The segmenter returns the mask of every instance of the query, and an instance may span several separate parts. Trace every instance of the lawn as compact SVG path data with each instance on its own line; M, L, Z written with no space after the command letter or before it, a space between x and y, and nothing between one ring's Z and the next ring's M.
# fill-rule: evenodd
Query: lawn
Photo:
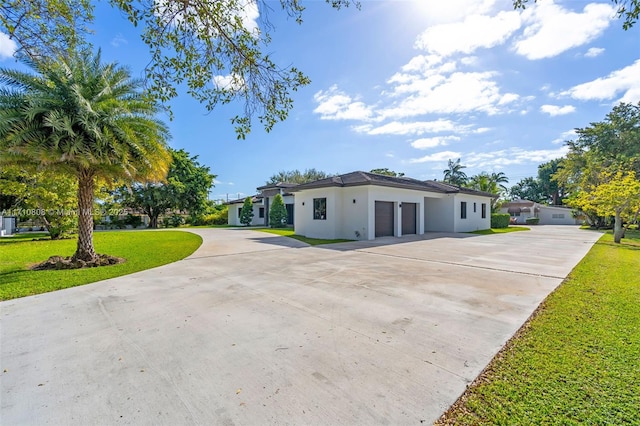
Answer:
M483 230L473 231L469 233L481 235L503 234L506 233L524 231L528 231L531 229L523 226L510 226L506 228L494 228Z
M318 245L346 242L352 241L353 240L341 239L321 239L309 238L295 234L293 229L288 228L263 228L259 229L255 229L255 230L292 238L306 243L313 246Z
M628 231L622 245L615 245L611 234L605 234L574 269L561 286L547 298L531 318L496 357L438 424L474 425L559 424L565 425L596 424L605 425L637 424L640 417L640 276L640 232Z
M32 271L27 268L31 265L45 260L52 255L71 256L76 249L76 240L72 239L53 241L49 239L39 239L32 242L32 238L43 238L46 234L19 234L14 237L0 239L0 301L72 287L124 275L170 263L187 257L203 243L201 237L192 233L181 231L162 231L142 230L140 231L115 231L95 232L94 242L97 253L125 258L126 262L117 265L75 270L49 271Z

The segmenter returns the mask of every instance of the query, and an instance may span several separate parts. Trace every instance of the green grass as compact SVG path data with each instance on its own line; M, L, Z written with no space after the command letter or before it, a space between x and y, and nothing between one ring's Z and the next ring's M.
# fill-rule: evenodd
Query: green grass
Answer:
M95 250L99 253L125 258L126 262L118 265L74 270L48 271L28 271L29 266L45 260L54 255L70 256L75 252L76 240L72 239L54 241L50 240L31 241L33 234L19 234L14 237L0 239L0 301L72 287L124 275L170 263L184 258L194 252L203 242L200 236L185 231L117 231L95 232L94 237Z
M353 241L346 239L321 239L309 238L295 234L293 229L287 228L263 228L261 229L253 229L255 230L292 238L306 243L313 246L318 245L346 242Z
M524 231L528 231L531 229L523 226L510 226L506 228L494 228L483 230L473 231L469 233L481 235L503 234L506 233Z
M485 371L441 420L441 424L482 425L496 424L509 425L523 424L568 425L590 424L606 425L638 424L640 417L640 295L640 231L627 231L627 236L621 245L614 244L611 234L605 234L575 268L559 288L548 297L528 322L494 359Z

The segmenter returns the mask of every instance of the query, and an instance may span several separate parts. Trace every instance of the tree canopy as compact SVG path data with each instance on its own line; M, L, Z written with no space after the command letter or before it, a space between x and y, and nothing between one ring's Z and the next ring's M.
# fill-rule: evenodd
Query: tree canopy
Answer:
M298 169L287 171L281 171L271 176L266 182L266 184L276 184L281 182L294 183L300 184L322 179L333 176L331 174L311 168L312 169L305 169L303 173Z
M131 24L141 29L141 39L149 48L150 60L146 73L151 96L158 101L166 102L178 95L177 87L186 85L188 93L203 104L207 110L234 100L244 101L244 113L234 116L231 120L240 139L251 131L252 117L256 117L268 132L276 122L286 119L293 105L292 92L310 83L309 77L293 66L281 66L272 57L269 46L274 28L267 18L272 6L267 0L182 1L178 0L109 0L112 6L118 8ZM0 5L0 28L19 44L19 55L45 58L59 55L87 44L87 37L94 19L92 2L88 0L8 0ZM298 23L302 23L304 8L298 0L280 0L280 10ZM325 0L332 8L339 9L360 3L350 0Z
M460 163L461 159L459 158L455 161L448 159L448 167L443 172L444 177L443 180L446 183L459 186L464 186L468 179L466 174L462 170L467 167Z
M74 260L96 262L98 258L93 246L93 214L94 190L97 178L137 180L164 179L170 160L166 142L168 131L164 124L155 118L157 108L140 90L142 81L131 79L128 70L115 64L102 64L99 53L87 50L51 60L25 59L24 63L35 73L23 72L4 68L0 69L0 81L5 87L0 93L0 164L24 164L74 176L77 183L78 215L78 239Z
M565 158L558 158L542 164L538 166L537 178L529 177L523 179L514 185L509 190L509 196L513 199L524 199L544 204L557 205L562 205L564 200L568 194L564 185L554 178L562 166Z
M405 175L405 174L401 172L399 173L394 171L387 168L378 168L370 170L370 173L373 173L388 176L397 177L401 177Z
M116 192L116 197L123 205L143 211L150 219L149 228L158 228L158 217L171 209L185 211L189 214L191 223L196 222L198 217L204 213L209 207L208 198L209 191L213 186L213 181L216 176L210 173L210 167L201 165L197 160L197 156L192 157L184 149L176 150L170 150L172 160L165 182L147 183L138 183L120 188Z

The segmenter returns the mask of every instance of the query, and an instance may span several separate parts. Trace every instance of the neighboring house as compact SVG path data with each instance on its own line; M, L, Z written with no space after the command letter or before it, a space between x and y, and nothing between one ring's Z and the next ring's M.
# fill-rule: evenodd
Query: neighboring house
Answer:
M287 212L287 225L294 225L294 196L289 190L297 185L293 183L280 183L267 185L256 188L260 193L252 197L253 208L254 214L251 226L269 226L269 212L274 198L277 193L282 194ZM240 213L244 203L245 198L230 201L226 203L229 207L228 212L228 225L241 226L240 218Z
M574 216L571 208L560 206L552 206L541 204L527 200L516 200L503 204L499 212L509 214L519 224L525 224L527 218L535 217L539 219L539 224L548 225L574 225L581 224L583 220Z
M490 228L491 202L495 195L433 181L422 181L405 177L393 177L358 171L295 186L289 189L295 194L295 233L311 238L334 239L361 239L370 240L378 237L422 234L427 231L456 232L466 232Z
M0 216L0 236L5 236L12 235L16 231L17 225L17 218L14 216Z

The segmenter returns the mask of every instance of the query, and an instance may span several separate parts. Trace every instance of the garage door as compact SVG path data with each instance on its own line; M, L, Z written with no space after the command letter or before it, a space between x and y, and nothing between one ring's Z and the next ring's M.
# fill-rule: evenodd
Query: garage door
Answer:
M394 226L394 206L393 202L389 202L375 201L375 237L393 236L394 234L393 230Z
M403 201L401 211L402 209L402 235L416 234L416 203L404 203Z

